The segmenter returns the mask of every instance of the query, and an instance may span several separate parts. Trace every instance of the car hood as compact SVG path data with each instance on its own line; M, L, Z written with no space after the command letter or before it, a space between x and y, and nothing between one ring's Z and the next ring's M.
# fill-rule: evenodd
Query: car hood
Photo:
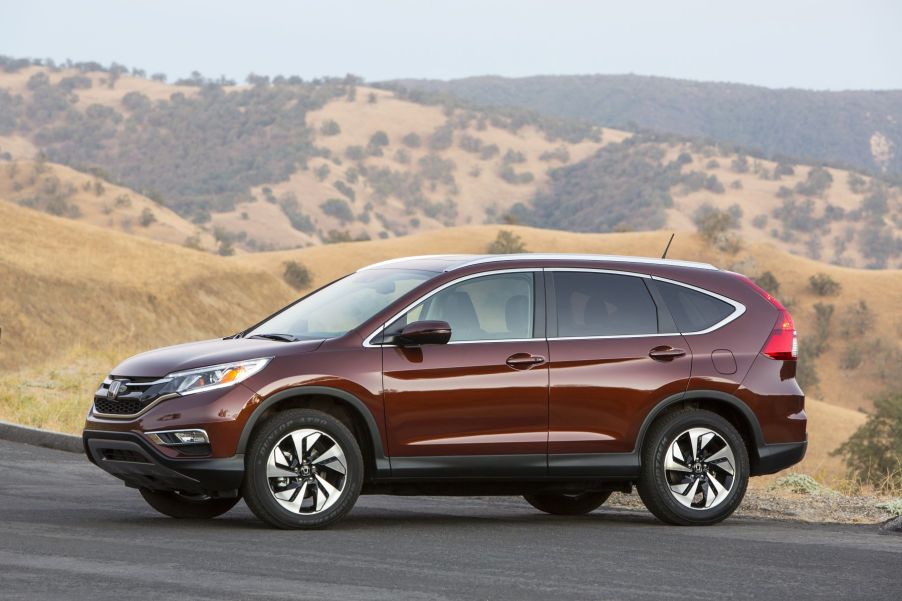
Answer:
M266 357L285 356L310 352L315 350L322 344L323 340L284 342L261 339L215 339L166 347L142 353L126 359L113 369L111 375L126 377L161 377L173 372L237 361Z

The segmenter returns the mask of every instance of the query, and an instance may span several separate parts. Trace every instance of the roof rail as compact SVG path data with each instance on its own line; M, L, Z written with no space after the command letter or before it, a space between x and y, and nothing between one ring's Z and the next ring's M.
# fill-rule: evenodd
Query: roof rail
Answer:
M520 253L522 254L488 255L479 257L449 266L445 271L451 271L479 264L505 261L528 260L570 260L612 262L622 262L642 264L667 265L712 270L718 270L715 266L708 263L671 259L610 255L555 253Z

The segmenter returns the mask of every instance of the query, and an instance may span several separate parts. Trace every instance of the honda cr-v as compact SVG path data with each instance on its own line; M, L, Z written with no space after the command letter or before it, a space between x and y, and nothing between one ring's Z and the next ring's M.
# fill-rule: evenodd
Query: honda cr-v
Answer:
M535 508L553 514L583 514L598 508L613 491L630 491L634 484L651 513L671 524L713 524L730 515L743 499L749 476L772 473L802 460L806 447L805 399L795 379L797 344L792 318L779 302L744 276L698 263L625 257L527 254L522 255L414 257L372 265L321 288L244 331L224 338L164 348L131 357L116 367L97 390L82 439L92 462L134 487L155 510L174 517L214 517L227 511L242 498L260 519L279 528L322 528L344 517L362 494L521 495Z

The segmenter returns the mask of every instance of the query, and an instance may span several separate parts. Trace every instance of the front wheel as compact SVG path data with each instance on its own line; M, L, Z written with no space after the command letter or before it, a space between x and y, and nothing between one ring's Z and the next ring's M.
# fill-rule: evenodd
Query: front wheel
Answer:
M611 492L587 492L576 494L532 494L524 495L524 499L535 508L547 513L557 515L581 515L589 513L601 506L610 496Z
M642 457L642 469L638 486L639 494L647 508L663 522L678 525L708 525L720 522L732 514L743 499L749 479L749 458L743 439L734 426L721 416L706 410L690 409L668 414L654 424L648 434Z
M213 498L203 495L193 495L172 491L155 491L145 488L140 488L139 492L147 503L157 511L170 517L182 519L209 519L217 517L229 511L239 501L241 497L225 498Z
M316 410L301 409L285 411L277 414L262 424L254 434L246 459L246 471L243 489L245 500L254 514L269 525L285 529L311 529L329 527L349 512L356 502L362 487L364 467L361 451L353 435L344 424L333 416Z

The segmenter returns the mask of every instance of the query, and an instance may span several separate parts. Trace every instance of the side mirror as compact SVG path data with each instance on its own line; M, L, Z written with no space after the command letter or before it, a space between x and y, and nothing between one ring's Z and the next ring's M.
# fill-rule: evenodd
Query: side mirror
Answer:
M415 346L433 344L445 344L450 340L451 334L451 327L447 322L443 321L426 320L411 323L407 325L399 332L395 338L396 342L401 346Z

